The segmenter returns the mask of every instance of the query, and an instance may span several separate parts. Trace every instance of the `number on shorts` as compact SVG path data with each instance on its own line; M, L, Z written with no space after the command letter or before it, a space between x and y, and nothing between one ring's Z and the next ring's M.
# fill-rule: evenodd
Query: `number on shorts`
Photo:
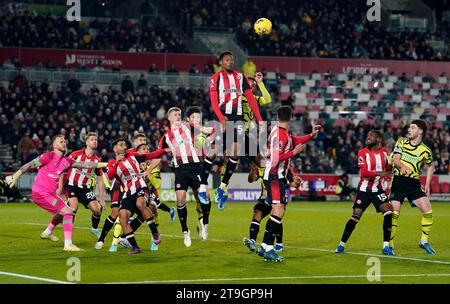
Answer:
M92 192L88 192L86 195L87 199L90 200L94 199L95 198L95 194L91 191Z
M377 196L380 200L381 201L383 202L387 200L387 197L385 193L381 193L383 194L380 194Z

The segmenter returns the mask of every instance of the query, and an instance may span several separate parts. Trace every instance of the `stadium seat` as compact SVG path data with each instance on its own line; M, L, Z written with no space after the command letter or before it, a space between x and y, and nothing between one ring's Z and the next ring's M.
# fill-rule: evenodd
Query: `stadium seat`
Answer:
M449 83L448 82L448 81L447 77L439 77L438 79L438 83L445 84Z
M435 183L431 183L431 193L441 193L441 190L442 184Z
M320 96L320 94L316 92L312 93L307 93L306 96L308 99L315 98L319 98Z
M341 100L345 99L345 95L341 93L335 93L337 94L333 94L332 97L334 100L339 99L337 100Z
M392 127L395 128L397 128L401 125L402 121L397 119L393 119L395 120L391 120L391 122L390 122Z
M305 80L305 85L308 87L314 87L316 82L315 80Z
M412 96L411 102L412 101L417 102L421 102L422 100L422 95L420 94L415 94L413 95Z
M409 88L405 88L403 94L406 95L410 96L413 95L414 92L413 89Z
M296 98L294 105L297 106L307 106L308 104L308 100L304 98Z
M286 92L290 92L290 86L288 85L281 85L280 90L280 92L284 93Z
M435 127L439 129L443 129L444 126L442 121L435 120L433 124L434 126Z
M383 116L383 120L388 121L392 121L394 119L394 115L391 113L384 113Z
M295 106L294 109L294 113L297 114L301 114L305 112L306 108L306 106Z
M320 83L320 87L327 88L329 85L329 81L327 80L321 80Z
M410 96L402 94L401 94L397 96L397 100L404 101L408 101L410 100Z
M301 92L298 92L294 93L295 96L296 98L297 99L306 99L306 93Z
M282 86L285 85L289 85L290 83L291 82L287 79L282 79L281 78L280 83Z
M290 94L289 92L282 92L279 94L279 98L280 100L284 100L289 99L287 98L291 95Z
M295 80L296 76L295 73L286 73L286 78L289 80Z
M267 72L266 74L266 78L269 80L276 80L276 73L274 72Z
M446 194L450 193L450 183L444 182L439 184L440 186L440 193L444 193Z

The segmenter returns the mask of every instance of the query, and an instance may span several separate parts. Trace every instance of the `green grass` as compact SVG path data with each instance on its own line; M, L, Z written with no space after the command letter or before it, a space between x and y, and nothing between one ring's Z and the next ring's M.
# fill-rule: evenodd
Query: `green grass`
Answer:
M195 228L197 217L194 204L189 204L188 222L193 240L191 248L185 248L178 219L172 223L167 213L160 212L162 241L157 252L151 252L148 247L150 239L148 228L144 226L138 231L137 239L144 253L129 257L125 248L114 254L107 252L112 237L110 232L107 238L104 249L100 251L93 249L96 239L89 231L90 223L90 211L80 209L77 216L74 233L74 243L85 250L79 253L67 253L62 250L63 240L55 243L38 238L50 219L50 215L33 204L0 204L0 271L63 281L67 280L66 274L70 266L66 265L68 257L77 256L81 262L81 283L127 282L187 280L191 283L273 283L279 284L298 283L330 284L350 283L450 283L450 204L433 203L434 223L430 240L432 245L437 251L437 255L427 255L418 245L420 234L420 211L405 204L401 213L399 225L400 229L396 244L396 255L405 259L381 256L382 234L382 216L375 213L373 207L369 208L356 228L347 246L346 254L336 256L333 252L340 239L343 228L351 213L351 203L289 203L284 221L284 263L268 263L242 245L242 238L247 235L252 213L252 203L229 203L223 212L217 211L217 206L213 204L209 234L210 239L206 242L199 241ZM381 281L369 282L365 276L371 266L366 265L370 256L377 256L381 263ZM47 283L42 281L14 277L0 274L0 283ZM62 228L57 227L55 234L62 240ZM264 220L257 241L261 241L265 225ZM210 281L198 281L202 279L219 279ZM354 277L336 277L332 276L358 276ZM101 225L105 217L103 213Z

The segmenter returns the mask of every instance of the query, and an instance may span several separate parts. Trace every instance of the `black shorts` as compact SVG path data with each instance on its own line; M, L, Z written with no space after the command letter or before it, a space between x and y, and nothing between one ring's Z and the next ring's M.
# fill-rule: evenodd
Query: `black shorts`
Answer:
M136 203L138 198L140 197L144 197L146 202L147 202L148 198L148 188L140 188L133 194L126 197L121 200L120 205L120 209L125 209L130 211L132 215L137 211L138 211Z
M267 190L267 193L268 201L270 205L275 204L284 204L286 205L288 203L286 195L286 189L288 188L288 184L287 179L283 178L281 179L276 176L269 176L269 180L264 180L264 184Z
M227 123L234 123L234 126L231 130L231 127L227 127L227 130L226 130L218 136L216 137L214 142L218 150L219 156L221 152L224 155L230 155L232 143L242 143L244 146L245 134L246 134L245 129L245 123L243 115L229 114L223 114L228 119Z
M175 191L182 190L188 191L187 190L190 186L192 190L196 190L200 187L201 181L202 167L202 163L196 163L194 164L181 165L180 167L174 169L175 177Z
M66 188L67 196L69 199L74 197L78 199L79 202L87 209L90 202L98 200L97 199L95 195L95 193L91 190L93 189L85 188L81 188L74 186L67 185Z
M414 204L414 200L427 196L424 189L419 180L414 179L406 177L394 175L391 187L390 201L399 201L402 205L406 197L411 205L411 206L415 206Z
M380 207L383 203L388 203L389 201L387 196L385 192L384 191L374 192L365 192L357 190L356 197L355 197L353 206L354 210L355 208L362 209L363 211L372 203L374 206L377 212L381 212Z

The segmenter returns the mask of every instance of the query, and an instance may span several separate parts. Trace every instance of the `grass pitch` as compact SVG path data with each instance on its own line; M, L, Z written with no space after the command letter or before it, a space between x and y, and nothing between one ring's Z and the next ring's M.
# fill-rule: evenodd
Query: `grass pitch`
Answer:
M281 254L286 259L281 263L269 263L248 250L242 243L243 237L248 235L253 203L228 203L224 212L219 211L214 203L210 214L209 241L201 242L196 231L197 217L194 203L188 203L188 223L193 241L190 249L184 246L179 221L171 222L168 213L160 211L162 241L158 251L149 251L150 235L147 225L142 226L136 235L143 254L127 256L128 249L119 248L118 253L109 253L108 249L112 238L112 232L108 235L103 250L94 250L96 237L89 232L91 212L80 208L76 218L74 233L74 243L85 250L79 253L68 253L63 251L63 233L60 225L54 232L61 240L57 243L41 240L39 236L52 217L33 203L9 203L0 205L0 283L61 283L68 280L67 274L73 264L66 265L69 257L77 257L80 261L80 283L113 283L122 282L145 283L266 283L285 284L390 283L429 283L450 284L450 203L433 203L434 224L429 243L437 250L437 255L428 255L418 247L421 216L419 210L404 204L399 221L399 231L395 248L396 257L381 256L382 234L382 216L369 207L347 244L346 253L342 255L335 254L334 250L339 241L346 222L351 214L351 203L311 202L293 202L288 205L286 216L283 220L285 252ZM366 273L374 275L373 264L367 262L370 257L379 258L381 280L369 281ZM257 242L262 240L265 224L263 220ZM109 210L102 215L100 229L107 214Z

